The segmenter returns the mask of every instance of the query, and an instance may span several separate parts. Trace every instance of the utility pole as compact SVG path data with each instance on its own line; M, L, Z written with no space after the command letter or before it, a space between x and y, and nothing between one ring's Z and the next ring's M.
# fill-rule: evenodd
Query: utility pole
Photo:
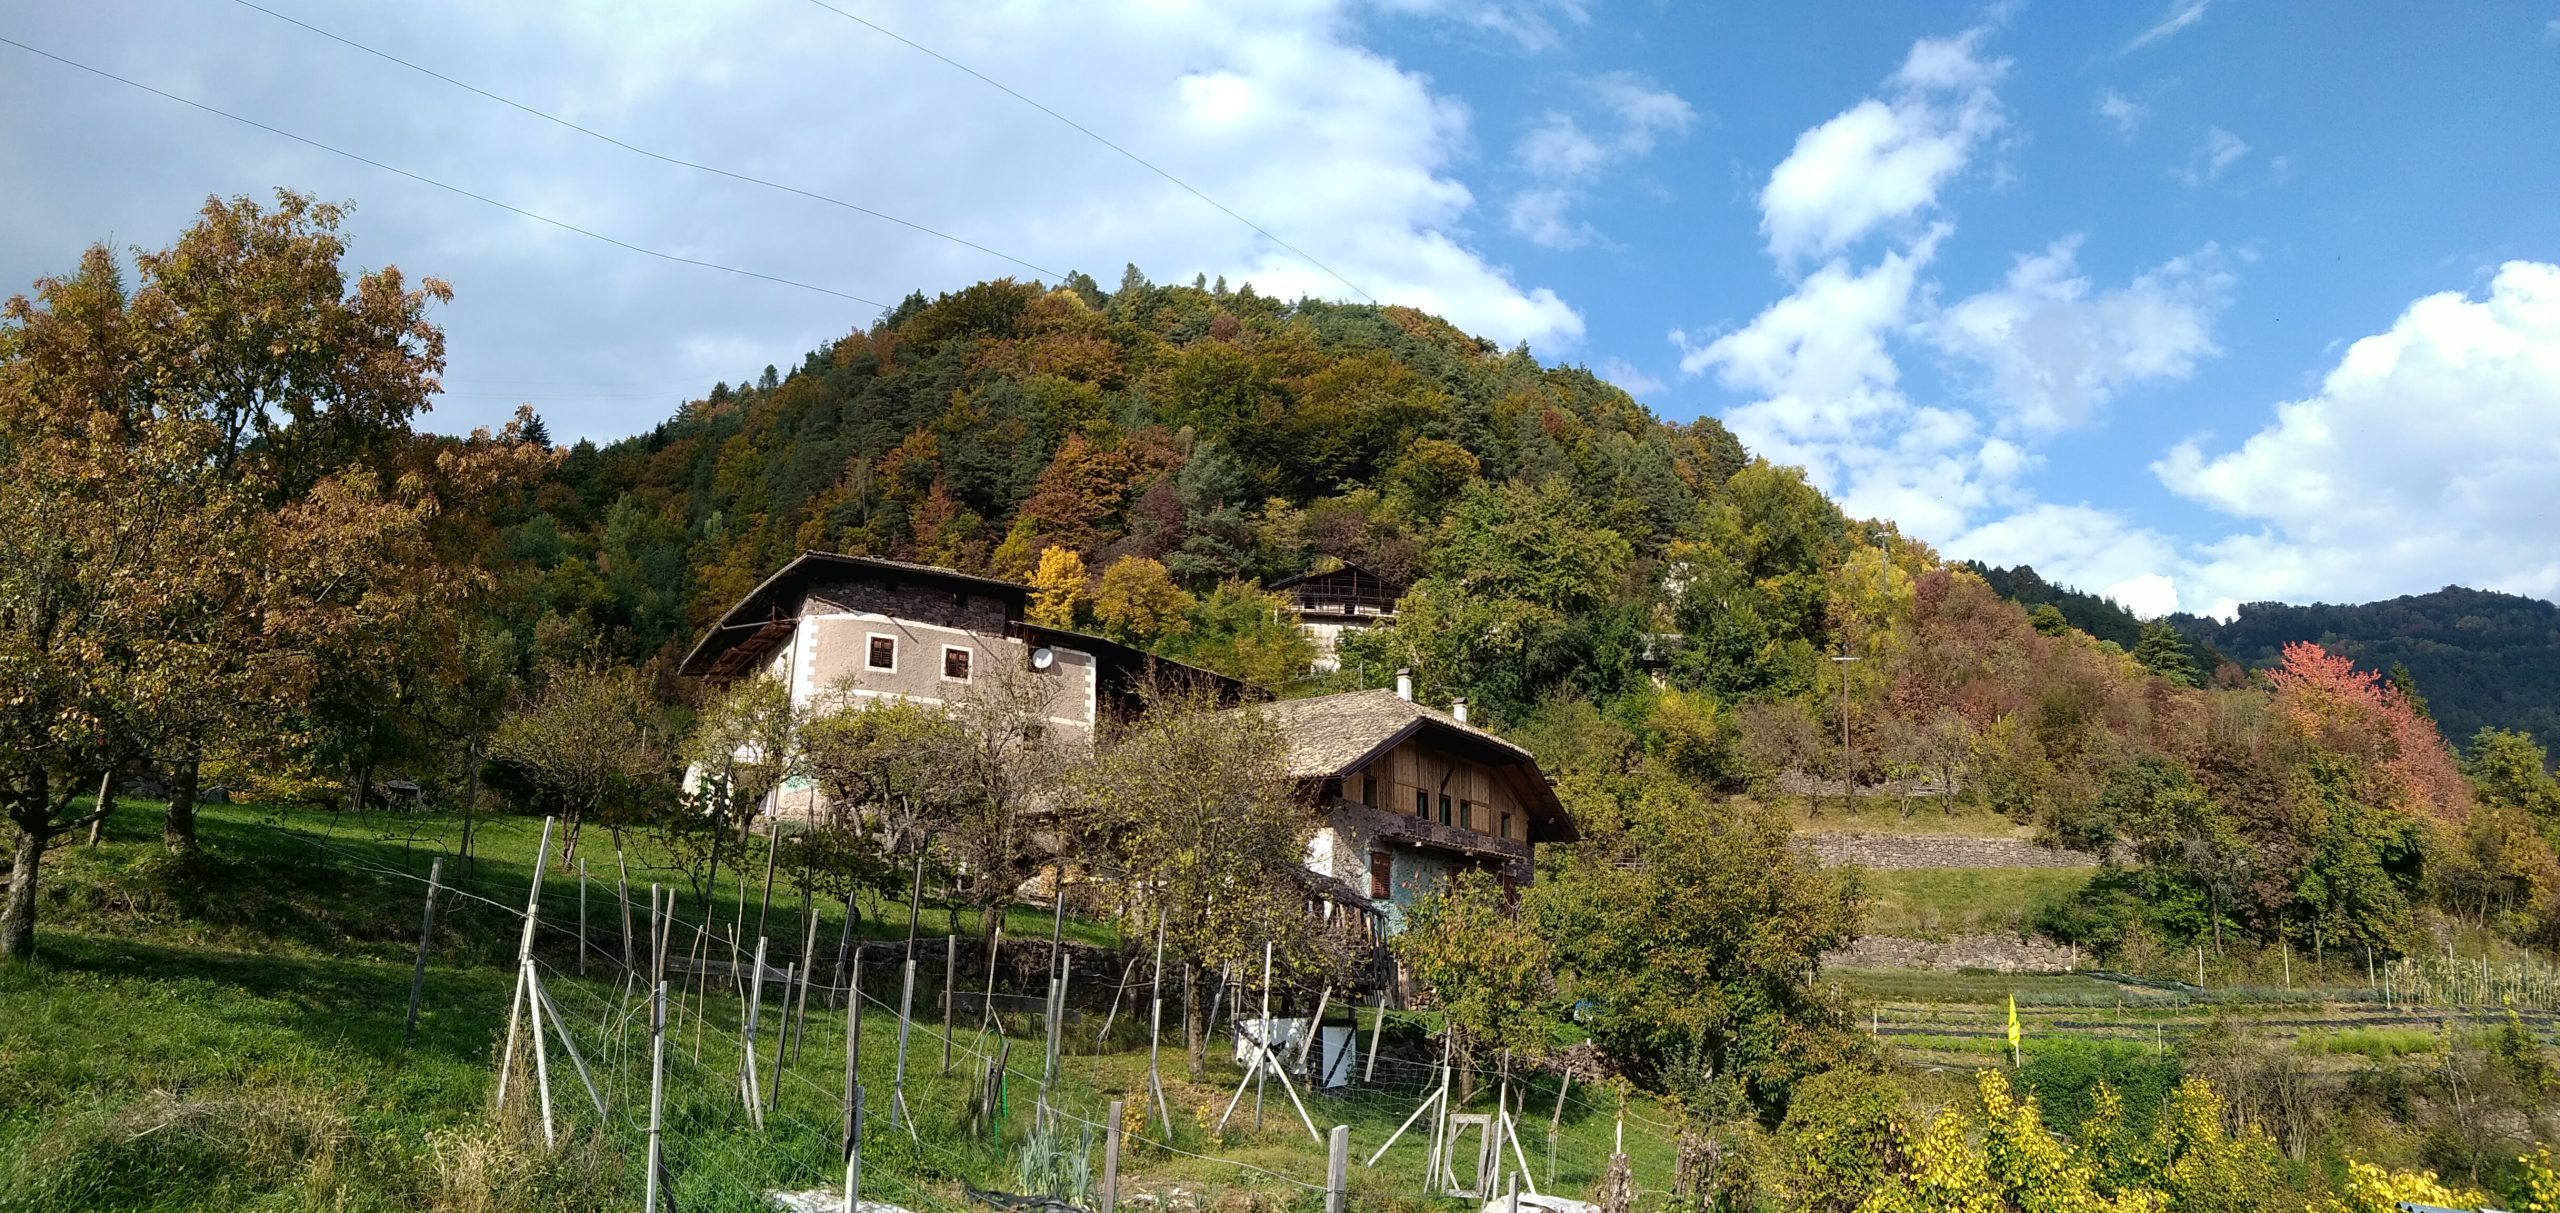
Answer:
M1852 757L1850 727L1850 692L1848 664L1862 659L1844 652L1829 659L1841 669L1841 694L1840 703L1842 746L1842 772L1843 814L1848 815L1851 809L1852 775Z

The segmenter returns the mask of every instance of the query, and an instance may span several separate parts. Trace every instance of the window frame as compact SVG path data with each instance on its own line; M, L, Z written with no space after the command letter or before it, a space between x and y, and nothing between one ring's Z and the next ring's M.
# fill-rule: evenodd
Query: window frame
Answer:
M1430 803L1430 793L1423 789L1416 789L1415 794L1417 802L1415 817L1427 821L1431 820Z
M868 632L866 638L864 670L893 674L898 673L899 637L892 633ZM877 646L886 641L888 648L889 662L886 666L876 663Z
M1393 861L1392 852L1382 849L1374 849L1369 852L1369 877L1370 897L1372 901L1391 900L1393 884Z
M974 649L969 646L945 644L941 646L942 660L938 676L942 681L960 683L972 683L974 678ZM960 655L962 672L956 676L951 672L951 661L955 654Z

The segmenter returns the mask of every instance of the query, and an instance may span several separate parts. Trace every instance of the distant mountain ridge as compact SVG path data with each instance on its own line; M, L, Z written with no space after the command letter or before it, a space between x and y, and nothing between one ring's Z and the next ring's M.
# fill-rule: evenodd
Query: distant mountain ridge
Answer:
M2182 613L2168 618L2182 633L2252 668L2274 664L2287 642L2313 641L2368 668L2388 670L2396 663L2407 667L2449 741L2465 746L2481 727L2522 729L2547 744L2560 740L2560 605L2527 596L2450 586L2434 592L2357 605L2249 603L2228 623Z
M2435 592L2361 604L2247 602L2230 622L2183 613L2165 617L2197 650L2207 671L2224 659L2254 670L2275 665L2287 643L2312 642L2376 671L2405 665L2448 740L2462 747L2484 726L2522 730L2548 745L2560 743L2560 605L2527 596L2450 586ZM2137 641L2142 621L2112 599L2048 582L2030 566L1997 567L1969 564L2002 596L2026 606L2053 605L2075 628L2130 650Z

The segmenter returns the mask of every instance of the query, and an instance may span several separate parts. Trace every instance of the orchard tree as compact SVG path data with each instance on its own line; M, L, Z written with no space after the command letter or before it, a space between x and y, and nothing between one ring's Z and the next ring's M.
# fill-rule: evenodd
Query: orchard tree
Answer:
M1534 1060L1548 1053L1557 1019L1554 1013L1553 959L1550 948L1531 923L1516 916L1502 888L1484 872L1468 872L1455 877L1417 902L1408 912L1404 928L1390 943L1397 955L1429 992L1446 1020L1461 1079L1460 1103L1471 1097L1478 1063L1501 1051Z
M95 247L72 277L39 281L36 299L14 296L0 312L0 688L0 807L15 828L7 900L0 912L0 960L24 960L33 954L41 866L46 848L102 810L79 811L75 799L126 760L148 754L163 737L171 698L225 683L228 629L200 627L207 603L254 596L241 582L259 563L257 503L212 472L220 429L198 411L154 408L135 369L134 329L111 255Z
M1856 1047L1835 1006L1809 980L1823 953L1855 935L1859 917L1854 886L1793 851L1785 819L1764 809L1699 806L1682 785L1655 785L1618 799L1617 809L1596 814L1628 819L1597 835L1609 840L1568 849L1523 901L1554 953L1565 997L1590 1004L1586 1025L1603 1048L1672 1089L1695 1091L1715 1081L1733 1080L1762 1108L1780 1108L1793 1081L1851 1056Z
M600 818L617 836L646 785L665 774L665 760L653 734L655 704L637 670L599 665L551 668L535 695L499 725L490 741L491 757L520 769L547 807L567 818L568 831L559 857L564 866L574 859L584 823Z
M1287 775L1285 742L1275 727L1252 709L1217 710L1213 700L1159 687L1142 717L1103 739L1092 763L1065 784L1073 834L1096 863L1118 877L1128 894L1122 909L1124 930L1133 940L1163 936L1168 961L1180 964L1190 1070L1196 1078L1206 1063L1207 1031L1201 976L1223 964L1257 961L1267 941L1295 968L1320 963L1318 924L1310 921L1299 875L1315 820Z

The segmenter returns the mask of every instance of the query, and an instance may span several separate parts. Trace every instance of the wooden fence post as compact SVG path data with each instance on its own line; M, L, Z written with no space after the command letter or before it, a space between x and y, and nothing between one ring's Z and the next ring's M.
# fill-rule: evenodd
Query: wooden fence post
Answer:
M438 855L431 862L420 939L404 1029L404 1044L414 1043L421 1006L424 979L432 931L436 899L439 887L442 857Z
M1106 1129L1106 1142L1099 1213L1115 1213L1118 1194L1118 1174L1123 1134L1124 1100L1112 1100L1109 1105L1109 1119Z
M658 1213L661 1198L664 1060L667 1005L667 987L662 981L654 987L652 1003L651 1040L651 1089L649 1110L644 1213ZM656 891L652 889L652 905L654 911Z
M777 1025L776 1043L771 1082L764 1092L768 1111L778 1108L778 1101L791 1033L790 1006L787 1000L781 1009L781 1017ZM786 964L783 986L783 995L786 1000L790 997L797 966L796 961Z
M741 1030L741 1099L759 1131L763 1126L763 1102L758 1085L758 1066L755 1055L764 980L764 966L768 941L760 936L755 949L744 1002Z
M506 1043L502 1056L495 1101L500 1110L505 1106L521 1020L527 1001L527 990L532 974L532 950L538 922L540 885L555 819L547 816L533 867L519 948L518 982L512 999Z
M848 974L846 1021L847 1046L844 1087L846 1107L842 1129L844 1148L849 1154L856 1150L858 1125L857 1112L860 1092L859 1075L861 1052L862 1007L860 1002L859 983L862 964L862 951L856 950Z
M946 980L942 992L942 1022L943 1048L941 1072L948 1075L953 1061L953 1013L956 996L957 960L956 934L946 935Z
M627 976L637 971L633 935L633 919L629 902L629 886L627 864L622 848L616 846L617 888L621 919L621 947L623 967ZM651 906L654 912L654 898Z
M1349 1130L1347 1125L1335 1125L1331 1131L1328 1146L1326 1213L1348 1213L1347 1191L1349 1172Z
M115 772L111 767L101 778L95 809L96 815L91 823L85 844L92 849L99 846L102 839L104 822L113 810L113 780Z
M578 888L577 969L579 976L587 975L588 930L588 870L584 855L578 858L579 883Z

